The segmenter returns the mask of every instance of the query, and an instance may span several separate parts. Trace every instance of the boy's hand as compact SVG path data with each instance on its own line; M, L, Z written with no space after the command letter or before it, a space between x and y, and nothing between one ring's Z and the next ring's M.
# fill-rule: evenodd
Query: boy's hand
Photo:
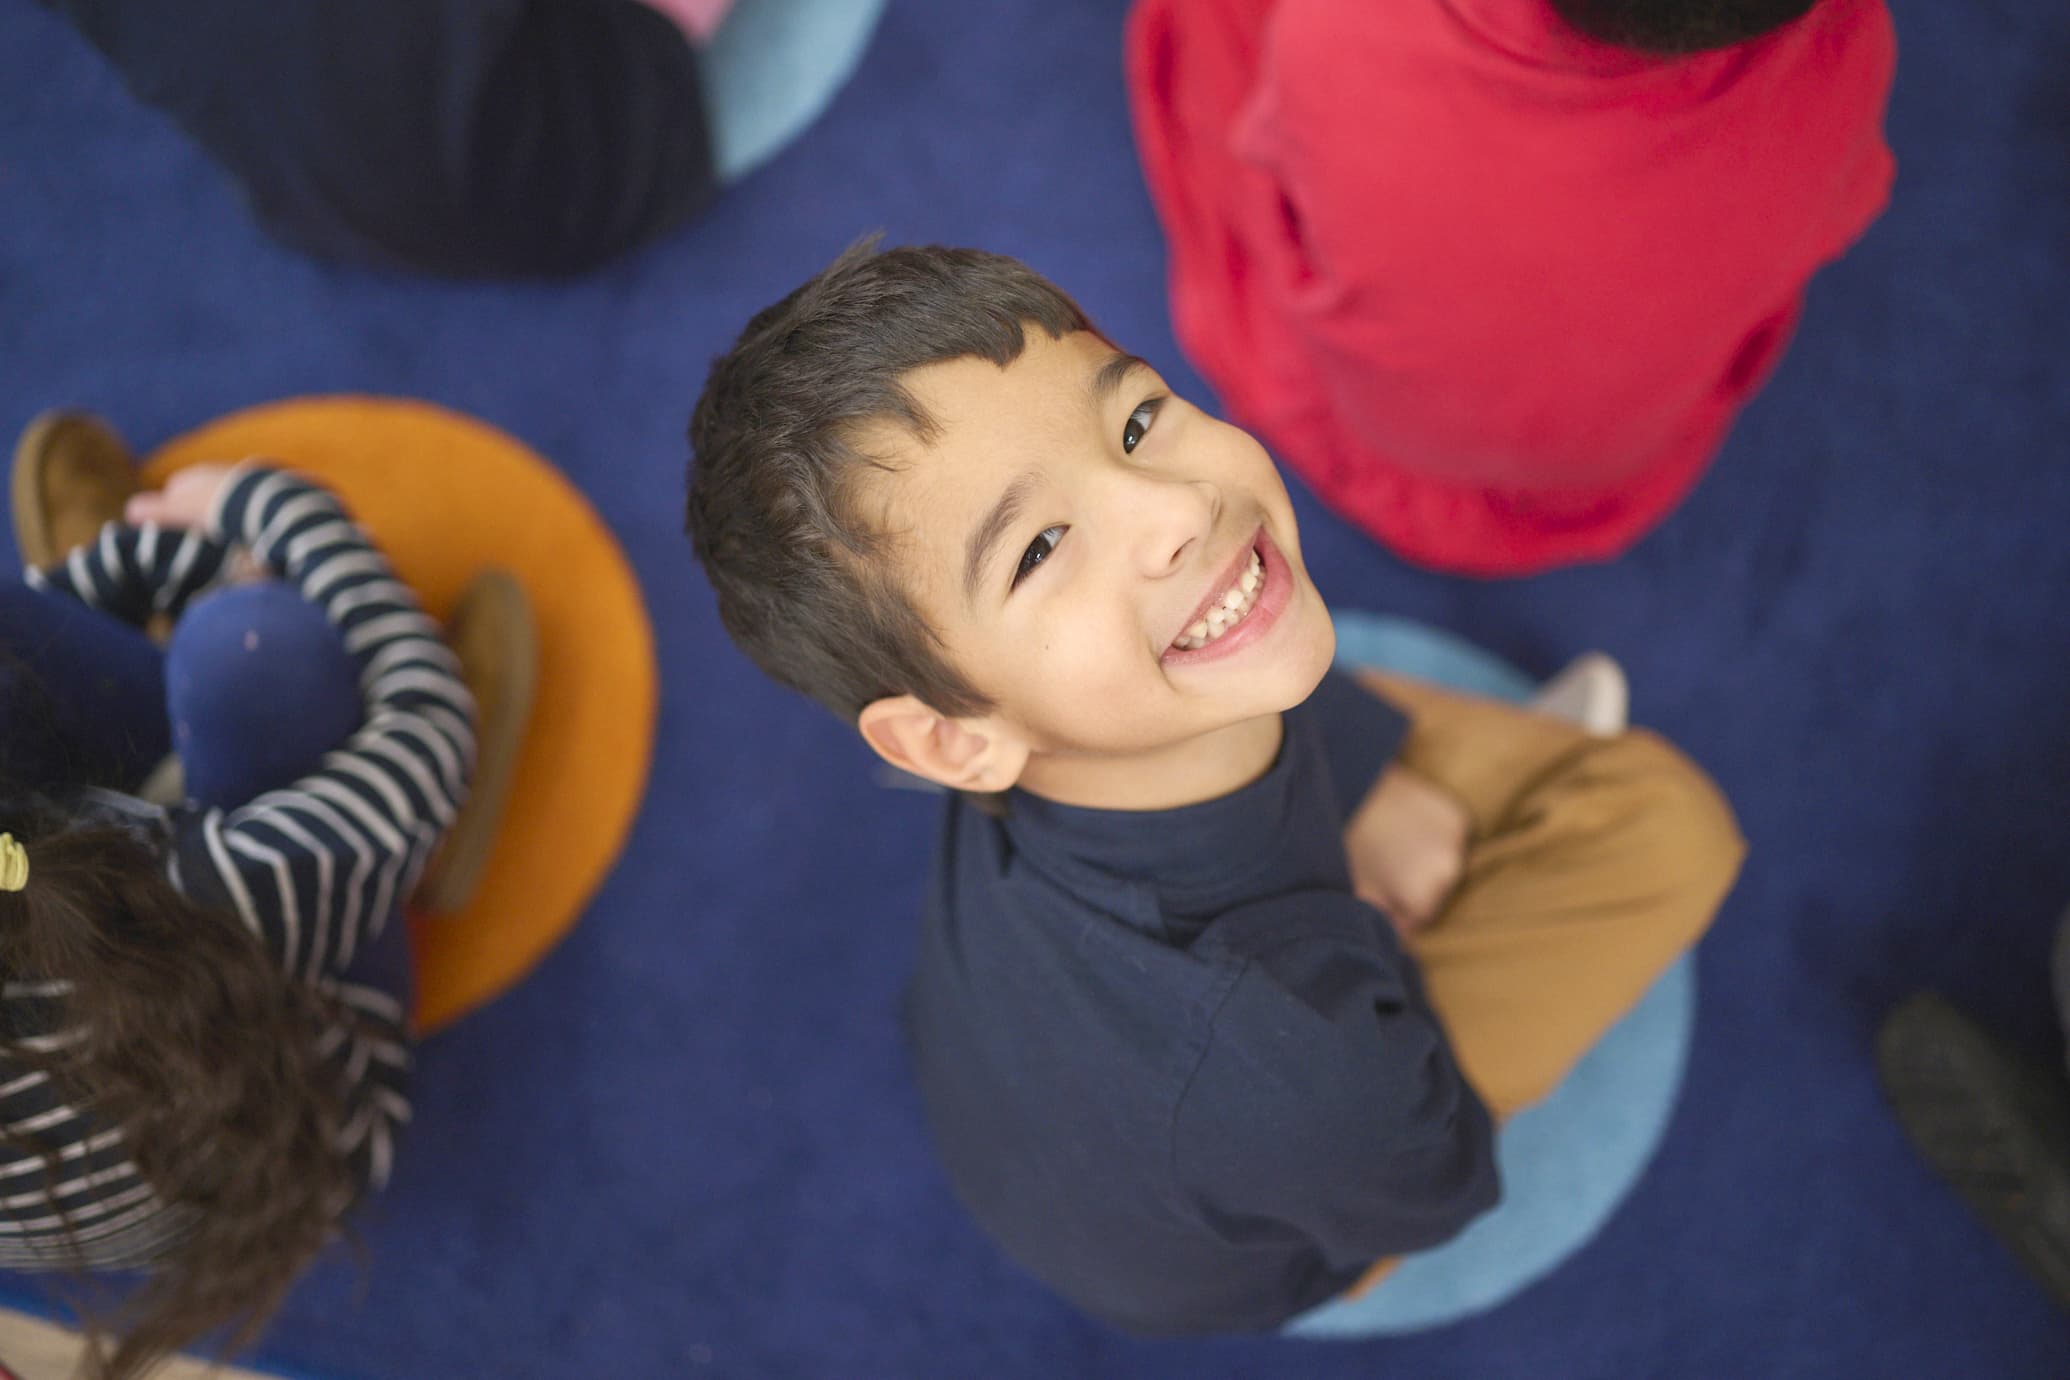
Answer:
M129 500L125 508L125 520L133 525L152 522L166 528L199 528L204 526L222 488L236 467L226 464L203 464L184 468L170 477L161 490L138 493Z
M1436 919L1461 877L1472 823L1464 805L1438 785L1402 766L1388 766L1345 827L1345 846L1355 893L1387 914L1401 934L1411 933Z

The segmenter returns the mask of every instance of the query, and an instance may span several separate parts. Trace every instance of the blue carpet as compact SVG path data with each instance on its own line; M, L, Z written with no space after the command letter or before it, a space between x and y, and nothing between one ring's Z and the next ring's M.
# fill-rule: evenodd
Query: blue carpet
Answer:
M1930 982L2033 1047L2047 1048L2046 940L2070 877L2070 279L2070 11L2018 1L1897 7L1904 53L1890 126L1902 169L1893 211L1814 291L1801 338L1688 507L1621 564L1514 584L1477 584L1410 572L1298 497L1310 563L1331 602L1439 623L1537 674L1596 644L1628 665L1638 720L1664 729L1721 777L1754 845L1748 874L1699 955L1704 1000L1682 1097L1659 1158L1603 1234L1540 1284L1466 1324L1342 1347L1274 1339L1138 1343L1081 1320L1003 1263L954 1207L928 1152L892 1022L937 801L875 788L850 732L771 690L726 645L677 532L683 422L708 360L747 317L868 228L1019 253L1076 290L1107 329L1193 391L1164 317L1161 243L1134 165L1119 75L1120 0L894 0L829 114L681 236L576 286L510 289L423 284L308 264L274 248L245 222L229 185L30 0L0 0L0 423L58 402L101 408L144 445L259 399L353 389L420 395L485 417L557 459L619 533L646 588L662 650L663 700L651 796L624 860L581 928L525 985L425 1048L418 1120L391 1192L364 1224L366 1270L340 1258L299 1289L265 1354L330 1380L747 1377L1457 1378L2038 1377L2070 1372L2070 1341L2053 1309L1917 1161L1882 1108L1869 1063L1875 1018L1904 992Z

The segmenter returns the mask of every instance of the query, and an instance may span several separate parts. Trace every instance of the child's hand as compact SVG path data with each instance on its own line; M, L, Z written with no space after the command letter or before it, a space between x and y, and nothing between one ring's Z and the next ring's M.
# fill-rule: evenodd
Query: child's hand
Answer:
M1407 934L1430 923L1439 914L1461 877L1472 823L1465 807L1442 787L1398 764L1387 768L1347 824L1345 846L1355 893L1387 914L1400 933Z
M151 522L166 528L198 528L204 525L224 484L236 468L227 464L203 464L185 468L175 473L160 490L138 493L129 500L125 508L125 520L133 525Z

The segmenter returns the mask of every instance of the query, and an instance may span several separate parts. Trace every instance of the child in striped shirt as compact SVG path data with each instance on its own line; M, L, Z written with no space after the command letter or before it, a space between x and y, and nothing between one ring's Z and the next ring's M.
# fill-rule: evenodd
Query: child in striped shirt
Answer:
M462 811L476 761L475 701L439 628L326 490L263 464L189 468L72 549L52 531L130 473L119 441L88 417L60 415L33 428L18 457L14 503L29 576L0 597L0 978L0 1267L150 1271L121 1319L107 1374L138 1375L155 1357L229 1323L233 1347L249 1342L360 1191L383 1184L410 1107L410 972L401 907ZM162 809L130 794L169 751L184 769L185 803ZM157 615L174 624L163 653L140 630Z

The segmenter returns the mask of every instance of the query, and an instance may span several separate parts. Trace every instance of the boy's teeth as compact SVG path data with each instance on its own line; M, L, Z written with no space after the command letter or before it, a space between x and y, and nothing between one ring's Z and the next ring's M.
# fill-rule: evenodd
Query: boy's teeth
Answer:
M1204 617L1188 627L1174 643L1179 650L1194 650L1211 643L1241 621L1254 606L1264 582L1262 559L1253 549L1248 565L1235 585L1225 592Z

